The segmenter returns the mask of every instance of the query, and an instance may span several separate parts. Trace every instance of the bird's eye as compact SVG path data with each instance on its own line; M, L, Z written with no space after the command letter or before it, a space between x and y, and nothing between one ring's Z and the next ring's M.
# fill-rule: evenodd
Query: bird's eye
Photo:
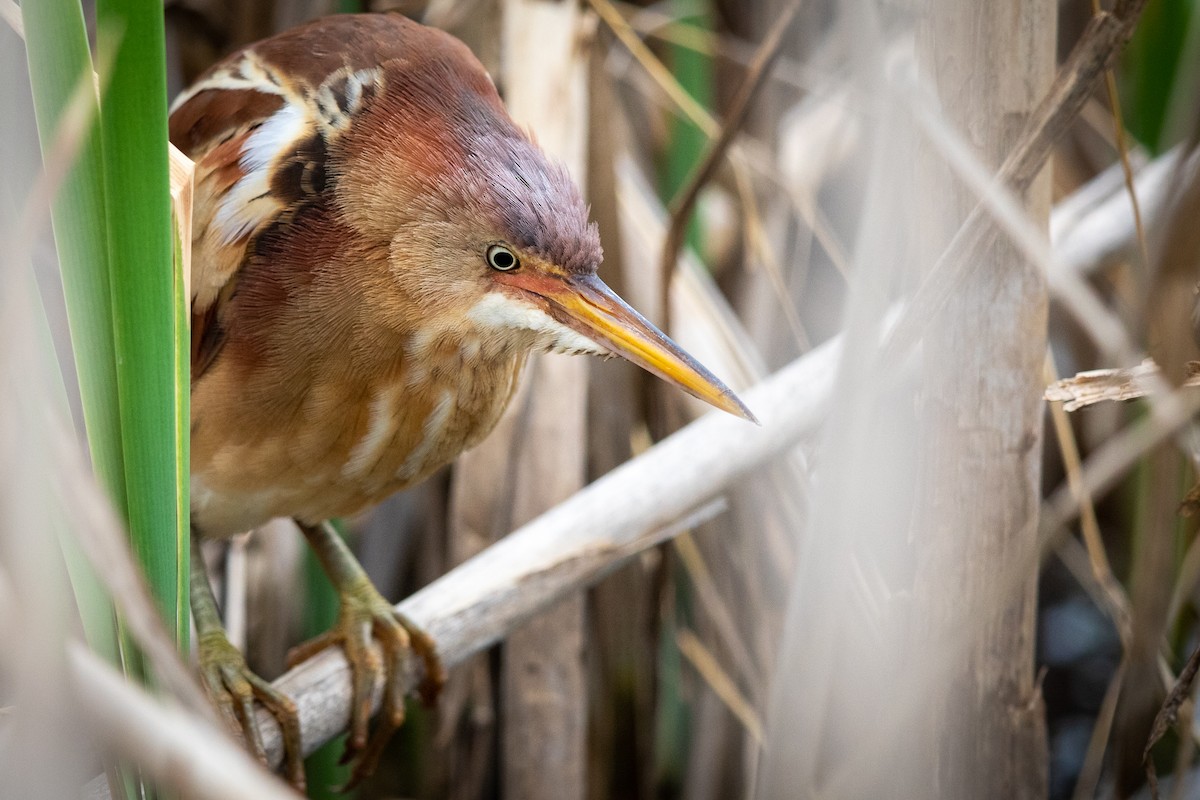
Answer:
M507 247L499 244L493 244L488 249L486 253L486 258L489 265L493 268L500 271L510 271L518 267L520 262L516 255Z

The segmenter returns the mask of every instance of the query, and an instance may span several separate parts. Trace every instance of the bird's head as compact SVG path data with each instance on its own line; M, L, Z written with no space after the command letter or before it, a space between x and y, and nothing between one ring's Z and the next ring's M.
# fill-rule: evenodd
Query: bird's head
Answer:
M356 126L357 151L368 155L345 169L370 169L351 184L371 188L355 202L372 205L374 210L358 215L389 237L391 270L398 284L428 320L437 316L447 337L471 331L484 351L508 353L540 350L620 356L720 409L753 421L753 415L728 387L613 292L596 274L603 256L598 231L579 190L564 168L548 159L534 141L511 121L485 71L456 41L448 58L388 76L376 109ZM474 68L464 74L464 59Z

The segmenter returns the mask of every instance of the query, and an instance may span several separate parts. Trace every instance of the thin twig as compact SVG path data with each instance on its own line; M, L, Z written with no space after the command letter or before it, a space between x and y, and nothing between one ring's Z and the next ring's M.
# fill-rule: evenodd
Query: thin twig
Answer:
M1200 644L1191 654L1156 716L1147 742L1143 752L1143 763L1153 797L1157 800L1159 796L1157 775L1152 758L1152 750L1155 745L1177 721L1180 707L1188 698L1192 684L1200 667Z
M1149 265L1148 243L1143 222L1141 206L1135 186L1133 170L1130 160L1127 136L1125 130L1114 71L1110 68L1105 71L1106 88L1113 114L1114 129L1120 162L1131 207L1138 246L1143 265Z
M661 273L664 283L663 296L669 296L669 286L685 231L701 189L710 181L737 133L746 121L751 104L756 97L780 52L784 37L797 15L803 0L791 0L763 40L732 102L728 116L715 140L711 141L700 163L694 168L685 185L670 202L670 219L661 257ZM669 305L664 314L664 328L670 330Z
M1123 657L1110 681L1095 721L1073 796L1074 800L1092 800L1096 795L1096 790L1102 770L1104 758L1111 732L1121 688L1127 667L1127 659Z
M1130 640L1130 610L1128 598L1114 575L1106 553L1094 507L1092 496L1086 492L1081 476L1081 459L1074 433L1062 404L1052 402L1049 407L1055 434L1063 461L1067 482L1081 510L1081 530L1093 576L1102 592L1108 612L1117 628L1122 644L1127 647ZM1052 354L1048 348L1044 367L1046 380L1051 383L1057 377Z
M753 706L716 658L693 632L685 628L679 630L676 636L676 643L680 651L699 673L706 683L744 727L756 744L761 746L765 740L764 726Z
M1128 143L1114 70L1110 67L1104 71L1107 96L1112 114L1113 132L1128 196L1130 201L1142 265L1145 269L1150 263L1147 244L1140 206L1134 182L1133 170L1130 162ZM1103 12L1099 0L1092 0L1093 16Z

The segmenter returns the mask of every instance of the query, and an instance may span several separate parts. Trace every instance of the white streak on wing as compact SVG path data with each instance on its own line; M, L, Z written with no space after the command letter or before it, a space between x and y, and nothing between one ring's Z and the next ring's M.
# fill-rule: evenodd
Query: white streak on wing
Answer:
M608 349L555 320L539 308L522 302L498 291L490 291L468 311L468 318L478 326L495 331L527 330L538 334L536 345L543 348L568 352L601 355L609 354Z
M425 467L435 445L441 439L448 421L455 406L454 394L445 390L424 423L422 440L408 455L397 473L397 478L408 480L414 477Z
M276 159L294 146L295 142L303 136L309 126L307 114L298 106L286 103L247 139L240 162L244 175L230 190L221 205L215 220L224 244L232 244L249 234L268 216L276 210L276 204L268 198L255 202L269 191L270 166Z
M246 54L238 62L216 72L206 79L193 85L179 94L171 104L169 111L172 113L199 93L210 90L254 91L266 94L284 96L285 91L262 64L250 54Z
M308 124L307 114L300 106L289 103L284 105L262 124L247 140L241 159L241 166L248 172L261 171L270 165L285 149L289 149L304 134Z
M367 431L352 450L342 470L342 476L349 478L362 478L379 462L384 448L390 444L395 431L396 414L395 403L399 387L392 386L376 392L371 404Z

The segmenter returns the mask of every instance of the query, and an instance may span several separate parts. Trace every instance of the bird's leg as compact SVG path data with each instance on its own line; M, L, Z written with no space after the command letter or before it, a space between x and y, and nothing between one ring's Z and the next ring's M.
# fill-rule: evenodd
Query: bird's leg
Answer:
M200 549L198 535L193 529L191 547L190 602L198 636L198 659L203 683L219 713L233 733L242 737L248 747L260 761L267 765L265 751L254 711L254 701L259 700L279 722L283 738L285 757L285 773L288 781L303 793L305 786L305 778L299 719L295 703L249 669L243 656L229 640L222 624L213 592L205 568Z
M426 704L433 701L445 680L445 673L431 638L392 606L377 590L346 544L328 522L312 526L297 521L337 592L340 604L337 622L330 631L293 649L288 658L290 666L331 645L341 646L352 669L352 695L350 731L344 761L359 757L348 788L372 773L387 742L404 721L404 683L412 653L422 658L425 668L420 693ZM380 721L368 742L368 726L375 684L382 670L384 684ZM378 642L383 658L382 666L371 639Z

